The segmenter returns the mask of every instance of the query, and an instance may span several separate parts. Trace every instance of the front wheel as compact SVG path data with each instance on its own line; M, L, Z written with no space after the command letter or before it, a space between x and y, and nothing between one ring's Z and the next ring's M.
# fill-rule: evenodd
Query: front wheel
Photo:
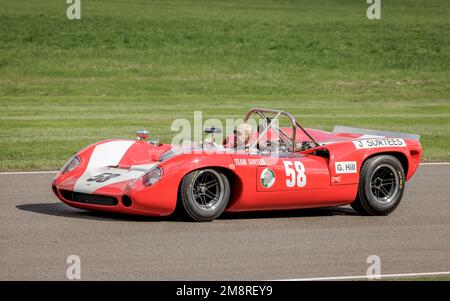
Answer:
M352 208L359 213L365 215L387 215L396 209L402 198L405 186L405 177L403 167L397 158L389 155L380 155L366 160L363 165L360 172L360 181L356 200L351 204Z
M223 174L213 169L202 169L191 172L182 179L180 190L182 207L189 218L195 221L210 221L219 217L225 209L228 203L230 195L230 185L227 177Z

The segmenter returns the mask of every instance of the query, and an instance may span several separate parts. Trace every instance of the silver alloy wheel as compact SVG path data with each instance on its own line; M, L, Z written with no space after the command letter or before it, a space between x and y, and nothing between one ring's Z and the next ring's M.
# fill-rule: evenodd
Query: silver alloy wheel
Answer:
M399 176L397 172L391 165L385 164L381 164L374 170L371 176L370 185L370 189L373 197L379 202L383 204L388 204L392 202L397 194L399 190Z
M215 210L219 205L223 199L224 191L224 184L221 175L213 170L203 170L198 172L196 176L192 180L190 188L190 192L193 200L197 207L204 210L211 211Z

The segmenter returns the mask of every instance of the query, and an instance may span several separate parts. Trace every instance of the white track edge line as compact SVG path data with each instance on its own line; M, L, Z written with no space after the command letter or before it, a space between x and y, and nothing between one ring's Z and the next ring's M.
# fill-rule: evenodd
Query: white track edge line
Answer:
M270 281L314 281L337 280L345 280L368 279L373 280L385 278L396 278L405 277L428 276L435 276L450 275L450 271L443 272L438 272L416 273L394 274L377 275L353 276L347 276L327 277L305 278L280 279L272 280Z
M59 172L60 171L34 171L24 172L19 171L15 172L0 172L0 175L10 175L33 174L55 174Z

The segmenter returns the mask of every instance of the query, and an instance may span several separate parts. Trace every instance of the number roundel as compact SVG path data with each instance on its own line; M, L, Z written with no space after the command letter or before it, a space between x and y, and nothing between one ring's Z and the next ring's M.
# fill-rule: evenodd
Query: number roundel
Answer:
M305 168L302 162L298 161L283 161L284 167L285 167L286 179L286 186L290 188L295 187L304 187L306 184L307 180L305 172Z

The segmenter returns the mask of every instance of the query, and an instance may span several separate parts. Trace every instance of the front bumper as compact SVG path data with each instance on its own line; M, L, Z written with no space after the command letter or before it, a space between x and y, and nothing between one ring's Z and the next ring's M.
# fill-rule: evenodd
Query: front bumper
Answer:
M63 182L58 184L56 178L52 183L52 190L56 197L64 203L72 207L95 211L102 211L129 214L151 216L166 216L172 214L176 206L177 192L177 188L169 189L165 183L157 183L153 186L149 187L143 187L139 186L134 189L130 189L128 182L124 182L105 187L92 193L87 193L76 191L71 187Z

